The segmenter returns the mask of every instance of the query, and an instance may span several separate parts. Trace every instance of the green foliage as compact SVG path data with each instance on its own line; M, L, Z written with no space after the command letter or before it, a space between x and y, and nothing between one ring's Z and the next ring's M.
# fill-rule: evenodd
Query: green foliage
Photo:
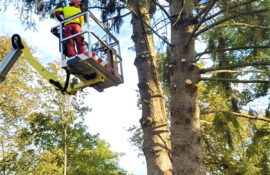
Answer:
M149 8L150 13L151 17L156 11L156 0L145 0L135 1L129 0L127 1L123 0L119 0L124 4L125 4L126 8L120 5L114 0L99 0L97 4L101 6L101 16L102 20L109 29L113 29L117 32L119 32L121 27L123 23L123 16L127 16L122 12L126 12L126 9L127 8L134 13L138 15L141 14L138 12L138 8Z
M93 175L97 174L112 175L116 173L120 175L126 172L118 167L118 159L121 154L110 151L110 146L104 141L99 139L98 135L92 135L87 132L87 127L81 122L69 126L68 129L67 143L68 147L68 161L67 174L73 175L86 174ZM46 172L53 173L55 168L63 167L62 161L63 152L61 149L63 146L62 130L61 126L56 123L52 122L52 118L48 115L48 116L41 114L36 114L35 117L28 118L28 122L30 123L29 136L34 135L30 144L33 143L41 150L44 150L37 161L38 165L34 167L38 172L41 167L41 171L45 163L47 163L47 166L52 167L51 172L50 169L46 169ZM48 162L44 162L46 156L51 156L49 155L53 154L52 160Z
M269 84L247 84L243 85L214 81L206 82L200 84L200 103L202 110L206 113L201 117L204 122L202 126L205 155L205 160L207 167L207 171L216 174L269 174L269 143L265 142L270 137L265 133L269 133L270 128L268 123L256 121L249 121L236 115L232 112L240 113L244 113L245 106L259 97L267 98L269 95ZM221 24L211 29L202 36L208 43L208 49L211 53L210 58L213 63L213 67L226 66L237 64L253 63L263 61L269 61L269 49L262 49L252 48L252 46L269 44L268 38L270 34L266 26L269 26L270 22L265 16L268 16L269 12L263 13L254 13L251 15L239 15L238 17ZM240 67L232 70L239 70L239 73L230 74L226 73L212 74L211 78L238 79L247 78L256 80L259 79L269 79L269 74L267 73L266 66L252 66L244 69ZM216 21L230 16L233 14L240 14L244 12L252 12L269 6L269 2L263 1L258 1L229 10L228 8L245 1L223 1L219 4L218 9L224 9L226 13L215 19ZM242 47L245 46L251 48L243 50L230 50L226 52L222 49ZM264 113L250 113L250 115L258 115L265 117ZM253 72L241 72L241 70L256 70ZM212 124L210 127L209 122Z
M77 97L66 96L57 91L39 76L36 75L21 58L9 74L0 91L0 155L0 174L21 174L19 175L40 174L57 175L63 174L63 169L65 168L64 159L67 155L67 174L85 174L94 175L98 174L111 175L122 175L127 173L119 167L119 158L123 154L112 152L108 143L100 139L98 135L92 135L87 132L87 128L83 123L83 117L92 110L83 104L83 98L86 96L84 92L79 93ZM7 37L0 37L0 62L10 49L10 45ZM61 79L63 77L59 71L59 64L51 64L48 69Z
M111 152L109 149L110 147L105 141L98 139L97 139L96 143L92 149L89 149L89 147L83 147L81 151L76 150L71 157L70 162L70 166L69 164L68 170L70 170L68 174L77 175L85 174L94 175L98 174L103 175L122 175L126 174L126 172L118 167L118 158L120 154Z
M210 113L206 113L201 116L202 124L202 134L204 149L204 160L207 167L207 171L212 174L268 174L267 170L270 166L269 161L269 134L270 128L269 124L261 121L250 121L247 119L239 117L231 113L232 109L229 102L226 97L226 93L220 93L223 91L217 91L218 87L210 86L210 83L200 83L201 98L201 106L208 111L214 111ZM214 95L208 96L209 93Z
M33 109L33 96L27 94L34 89L28 83L29 81L33 81L33 75L31 69L28 72L29 66L23 61L24 57L18 61L16 65L11 69L10 74L6 75L6 79L1 87L0 96L0 105L1 109L2 119L5 118L5 121L14 122L21 117L26 115L29 113L29 109ZM11 49L11 40L7 37L0 36L0 63L2 61Z
M129 140L129 141L131 144L131 145L136 147L139 151L138 157L139 156L143 156L143 132L141 128L142 127L139 127L134 125L130 127L129 127L127 131L131 133L132 133L132 136Z
M102 0L97 2L100 6L104 7L101 11L101 18L105 25L109 28L113 28L115 31L119 32L120 28L123 23L123 18L122 20L121 14L123 10L123 9L116 1L112 0ZM111 23L110 21L109 23L108 19L112 19Z
M158 69L160 73L161 77L160 78L162 83L162 87L164 92L166 95L167 96L169 96L170 92L169 91L170 80L169 75L169 69L170 63L169 65L170 55L170 50L168 47L166 53L163 53L157 52L157 57Z
M32 149L27 149L21 150L20 144L21 146L22 141L17 138L17 132L18 128L22 125L24 119L35 107L35 99L34 101L35 94L30 93L36 90L29 82L33 81L35 74L24 61L23 62L24 57L20 58L7 76L1 87L0 94L0 143L1 141L0 153L1 157L0 168L1 173L6 174L14 174L13 172L18 170L22 165L27 168L25 161L18 161L18 157L22 155L27 155ZM2 61L11 49L11 41L9 37L0 36L0 63Z
M43 174L50 175L61 175L63 170L63 165L61 165L61 161L60 157L62 154L62 153L61 149L53 149L55 150L47 151L43 151L42 153L35 156L36 165L31 167L28 171L24 172L25 174L30 173L39 175ZM22 174L24 173L22 172L21 172Z

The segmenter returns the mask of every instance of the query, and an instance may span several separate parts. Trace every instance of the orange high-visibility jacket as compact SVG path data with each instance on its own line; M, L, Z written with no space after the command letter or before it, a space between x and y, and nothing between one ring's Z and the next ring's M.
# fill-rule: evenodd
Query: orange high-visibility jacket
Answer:
M54 10L53 14L59 19L60 14L63 14L64 15L64 19L68 18L77 14L81 13L81 10L78 8L72 6L70 7L62 7L55 10ZM76 23L81 25L82 27L84 23L84 16L80 16L80 17L70 20L64 23L64 26L70 23Z

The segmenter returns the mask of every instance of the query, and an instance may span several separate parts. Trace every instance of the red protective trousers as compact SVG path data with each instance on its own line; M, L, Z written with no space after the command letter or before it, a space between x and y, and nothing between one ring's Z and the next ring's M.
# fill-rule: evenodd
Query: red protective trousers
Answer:
M75 47L74 42L74 41L76 42L78 54L80 54L86 52L84 45L84 43L83 39L81 35L79 35L75 37L66 41L67 46L68 50L68 57L72 57L76 55ZM81 32L82 30L80 25L79 24L71 23L65 26L64 36L65 38Z

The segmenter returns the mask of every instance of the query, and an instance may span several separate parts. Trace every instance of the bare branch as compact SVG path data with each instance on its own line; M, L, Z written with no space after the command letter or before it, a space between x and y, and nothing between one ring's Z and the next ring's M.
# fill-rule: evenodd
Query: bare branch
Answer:
M213 122L211 122L204 120L200 120L201 123L209 124L213 124Z
M191 34L190 36L189 34L189 36L185 43L185 46L187 46L189 42L190 42L193 37L195 33L196 32L197 32L204 20L212 8L218 0L212 0L208 5L206 8L206 9L202 18L200 21L195 27Z
M199 53L195 56L199 57L197 56L203 56L201 55L212 53L213 51L218 52L232 51L236 50L240 50L255 49L269 49L270 47L269 45L262 46L256 45L258 46L246 46L236 47L230 48L218 49L208 50L204 52Z
M211 78L201 77L200 80L204 81L208 80L206 81L220 81L224 82L239 83L270 83L269 79L268 81L266 80L243 80L233 79L217 78Z
M123 0L126 4L126 6L121 3L117 1L116 2L117 4L123 7L128 9L134 14L137 16L138 16L136 13L136 12L131 6L128 2L127 0Z
M109 18L104 21L103 22L103 23L109 21L109 20L113 20L113 19L117 18L116 15L115 17ZM127 16L131 14L131 12L129 12L125 14L120 16L121 18Z
M157 2L159 1L150 0L157 5L165 14L170 21L171 21L171 18L169 14L162 5Z
M214 18L215 17L224 12L227 10L231 10L238 7L249 4L253 2L257 1L259 0L249 0L249 1L237 4L238 5L234 5L225 9L221 10L218 12L212 15L207 18L206 18L204 22Z
M245 23L235 23L231 24L221 24L216 26L215 28L226 27L245 27L252 28L256 28L264 30L270 30L270 27L260 26L247 24Z
M206 72L206 74L221 73L243 73L247 72L260 73L268 73L264 71L254 70L214 70L216 71L212 71Z
M171 43L170 43L156 32L154 29L143 20L141 20L143 23L145 25L155 34L165 43L169 45L171 47L172 47ZM136 12L135 10L130 7L129 6L127 1L125 0L126 4L127 2L127 7L125 8L127 8L136 16L140 18L140 17ZM122 6L124 6L122 4L116 1L116 3L117 3Z
M199 18L204 12L205 14L206 9L207 11L207 6L203 5L199 6L194 7L197 9L202 9L195 17L195 18Z
M177 18L173 25L174 26L177 24L182 15L182 14L186 0L184 0L182 1L183 5L182 3L182 8L180 10Z
M252 116L247 114L239 113L235 112L223 111L207 110L206 111L202 110L201 115L204 115L217 112L230 113L236 116L245 118L254 120L258 120L268 122L270 122L270 119L263 117L256 116Z
M97 6L90 6L92 7L88 7L88 9L123 9L126 7L121 6L123 7L111 7Z
M242 117L249 119L258 120L269 122L270 122L270 119L265 118L256 116L251 116L247 114L238 113L234 112L231 112L232 114L237 116Z
M251 12L247 11L240 13L236 13L226 18L219 20L212 24L198 31L195 35L195 37L203 33L204 32L208 31L209 29L213 28L218 25L223 23L232 19L237 18L241 16L250 15L260 13L269 12L270 8L266 8L264 9L252 11Z
M152 27L155 28L162 23L165 23L162 28L166 26L170 23L167 19L161 19L163 20L159 20L159 21L154 23Z
M245 63L230 65L226 66L222 66L213 68L203 69L200 70L199 73L204 74L204 73L218 70L230 69L243 67L254 66L269 65L270 65L270 61L261 61L261 62Z

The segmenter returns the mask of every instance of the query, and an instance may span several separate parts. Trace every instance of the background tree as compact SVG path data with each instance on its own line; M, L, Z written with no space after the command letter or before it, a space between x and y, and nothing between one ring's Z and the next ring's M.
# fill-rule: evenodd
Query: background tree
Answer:
M35 89L27 82L33 80L34 74L27 64L23 61L24 57L11 69L11 73L7 75L6 80L1 86L0 97L0 122L1 158L0 169L1 167L1 173L6 174L10 174L14 170L16 170L16 160L19 155L18 152L19 147L16 141L16 130L21 126L21 122L27 115L30 111L34 109L34 96L30 93ZM11 42L10 38L4 36L0 36L0 63L7 54L11 48ZM28 149L23 151L28 152Z
M263 50L256 47L261 43L265 43L266 41L261 40L262 36L266 37L269 33L265 31L265 26L270 22L261 18L264 15L260 13L251 15L239 17L227 23L219 25L206 33L208 39L208 49L212 51L210 57L215 67L226 67L232 64L244 65L247 63L253 64L253 67L243 68L236 67L231 70L221 70L213 74L211 79L229 80L227 81L218 81L204 82L209 87L202 93L209 101L202 108L203 118L212 121L215 135L220 135L226 142L221 143L224 145L219 150L226 152L214 161L206 158L206 162L208 170L222 172L222 174L244 174L248 173L257 174L266 174L261 169L269 169L269 163L261 158L257 159L253 157L259 157L265 154L263 149L257 152L253 152L248 148L256 145L255 141L251 144L248 140L253 140L253 133L257 133L257 129L261 128L265 132L261 132L260 138L267 139L267 135L261 133L268 133L267 120L263 111L253 112L258 110L251 108L248 112L246 106L257 99L268 95L269 84L257 82L256 80L269 80L266 67L263 63L269 61L269 54L268 50ZM208 148L209 143L218 143L218 139L210 132L203 133L208 137L208 141L204 135L204 139ZM242 79L243 76L250 77L250 82L255 82L256 84L243 84L245 81L238 80L241 84L230 83L230 80ZM256 10L255 4L249 3L239 9L246 11L252 11ZM224 52L224 48L230 47L235 48L239 48L243 46L241 51L231 50ZM257 116L265 117L261 121L257 122L252 121ZM219 94L215 97L207 97L209 93ZM231 11L227 10L224 14L228 16ZM243 117L249 118L252 122L248 122L247 119L238 118ZM209 149L206 149L206 155L209 155ZM232 172L227 167L234 167ZM245 24L244 21L250 21L250 24ZM260 164L264 164L263 166L268 168L262 168ZM210 152L215 151L214 146ZM269 146L262 141L264 146ZM253 17L258 15L260 18ZM234 4L225 4L232 6ZM266 104L260 103L266 107ZM254 48L249 46L256 46ZM258 63L258 65L252 63Z
M3 174L56 174L113 174L122 175L127 173L119 167L118 159L123 154L111 152L109 145L97 135L92 135L87 132L87 128L83 123L83 117L91 110L83 105L82 101L85 93L78 93L78 97L64 95L57 91L43 79L35 74L21 57L15 67L13 67L2 87L0 94L1 104L0 108L1 118L0 138L1 148L1 161L0 166ZM2 55L1 60L6 56L11 44L7 37L1 37L0 45L2 45L0 53ZM56 75L59 75L59 63L51 64L48 69ZM19 72L21 76L17 76Z

